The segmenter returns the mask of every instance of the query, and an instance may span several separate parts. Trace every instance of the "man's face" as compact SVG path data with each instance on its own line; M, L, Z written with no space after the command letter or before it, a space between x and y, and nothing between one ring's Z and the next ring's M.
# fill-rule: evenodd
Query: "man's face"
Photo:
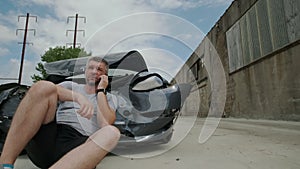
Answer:
M106 75L106 67L105 63L101 62L97 62L92 60L88 63L85 73L86 79L87 84L91 86L93 86L98 85L98 84L100 81L100 76L102 75Z

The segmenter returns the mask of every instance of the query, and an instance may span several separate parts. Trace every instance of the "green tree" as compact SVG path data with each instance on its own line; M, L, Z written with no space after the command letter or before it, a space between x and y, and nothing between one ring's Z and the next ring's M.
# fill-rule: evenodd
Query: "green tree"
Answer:
M92 53L88 53L82 48L67 48L64 46L58 46L54 48L49 48L49 50L44 53L41 57L41 62L39 62L35 69L41 73L38 75L34 74L34 75L30 77L32 78L34 83L40 80L42 80L46 79L47 75L45 68L44 70L44 65L42 62L47 63L53 62L56 61L68 59L82 57L90 56L91 54Z

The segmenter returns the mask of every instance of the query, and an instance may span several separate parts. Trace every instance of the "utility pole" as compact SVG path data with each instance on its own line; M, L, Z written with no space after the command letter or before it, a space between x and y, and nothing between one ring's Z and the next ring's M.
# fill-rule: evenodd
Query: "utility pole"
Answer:
M22 15L18 16L18 23L21 17L26 17L25 28L23 29L17 29L16 32L16 36L18 33L18 31L24 31L24 37L23 42L19 42L19 44L23 44L21 57L21 61L19 73L18 84L21 84L22 76L23 67L25 52L26 44L32 44L33 46L33 43L28 43L26 42L27 38L27 32L29 31L33 31L35 36L35 29L28 29L29 18L31 17L35 18L36 23L37 21L37 16L30 16L28 12L26 16Z
M66 43L68 44L72 44L74 49L75 47L76 49L76 45L79 44L81 44L76 42L77 36L77 32L83 32L83 36L85 36L85 31L83 30L79 30L77 29L78 23L78 18L80 18L84 19L84 23L86 23L86 17L78 16L78 14L76 14L75 17L73 16L68 16L67 19L67 23L69 23L69 20L70 18L75 18L75 26L74 30L67 30L66 32L66 36L68 36L68 32L71 31L75 32L74 33L74 36L73 43Z

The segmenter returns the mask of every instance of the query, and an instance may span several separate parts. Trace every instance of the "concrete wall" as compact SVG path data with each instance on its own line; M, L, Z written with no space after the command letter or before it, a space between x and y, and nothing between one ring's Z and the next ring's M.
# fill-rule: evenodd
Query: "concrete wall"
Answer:
M209 42L214 48L223 65L226 81L226 99L223 116L230 117L265 119L288 120L293 120L300 121L300 63L300 46L299 25L298 21L300 17L298 7L299 3L297 1L289 0L285 2L291 4L296 3L296 12L292 10L291 20L296 20L291 30L289 25L288 34L288 38L284 37L280 38L293 39L275 49L274 45L278 40L274 42L269 42L264 39L262 35L259 36L260 46L271 43L273 44L272 52L265 54L261 52L261 56L256 56L252 54L252 61L248 63L241 62L243 65L235 69L230 69L232 60L230 60L229 55L230 45L228 44L228 33L231 28L244 17L246 13L252 10L259 14L259 8L266 4L275 6L271 3L280 4L284 0L235 0L207 35ZM203 40L192 56L187 60L186 64L193 70L195 66L195 63L199 62L199 64L196 75L192 97L189 99L190 103L183 108L186 115L188 115L195 111L195 106L192 111L189 105L199 104L199 116L203 117L207 116L210 107L212 88L211 78L208 72L214 70L209 67L204 58L211 58L212 54L208 54L204 51L212 51L205 46L207 40ZM177 78L184 77L189 72L185 70L178 73ZM271 25L272 32L277 31ZM184 78L184 80L192 82L193 80ZM283 15L278 12L276 17ZM245 44L234 44L241 46ZM252 46L257 45L253 42ZM200 99L196 98L197 94ZM259 6L254 8L255 5Z
M300 50L300 46L298 43L296 46L288 47L278 53L269 56L269 57L259 61L259 62L231 75L230 76L229 83L232 87L228 94L229 98L233 98L227 106L230 106L228 114L234 117L257 118L283 120L300 120L300 79L299 70L300 56L299 58Z

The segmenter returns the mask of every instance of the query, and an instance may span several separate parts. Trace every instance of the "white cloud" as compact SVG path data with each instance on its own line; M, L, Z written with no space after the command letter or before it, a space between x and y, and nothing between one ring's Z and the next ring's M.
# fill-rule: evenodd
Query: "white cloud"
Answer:
M61 46L65 46L68 40L67 41L66 33L67 27L66 23L62 22L50 17L46 17L48 18L40 18L38 23L37 24L36 28L37 34L36 32L36 37L31 37L32 41L34 45L31 47L34 52L38 55L42 55L45 51L49 49L49 47Z
M27 42L33 42L33 46L27 49L38 55L42 55L49 47L62 46L73 42L73 32L69 32L67 37L66 34L66 30L74 30L74 18L70 19L68 25L66 22L68 16L74 16L77 12L80 17L86 17L87 23L83 23L83 19L79 17L78 24L78 29L85 31L85 36L84 38L82 32L78 32L77 37L77 42L83 45L86 43L87 38L96 32L100 28L111 21L134 12L138 12L153 11L153 9L141 4L137 4L136 1L128 1L126 2L117 0L109 1L88 0L75 2L68 0L64 1L56 0L52 1L36 0L27 0L17 5L22 6L32 7L35 5L51 6L52 10L55 12L54 15L38 16L38 23L30 22L30 29L36 29L36 36L29 32L27 38ZM22 40L23 35L20 31L18 36L13 35L16 28L11 32L12 28L0 27L1 34L7 35L2 39L4 40L10 38L14 40L18 39ZM102 43L108 44L110 39L114 39L117 34L124 32L121 25L115 32L111 31L105 38L105 40L101 39ZM24 19L20 19L19 23L17 23L17 28L23 28L24 24ZM131 24L131 29L138 26L134 22L136 21L131 21L125 24ZM156 25L150 22L143 27Z
M151 72L156 72L160 74L162 76L169 81L173 79L171 78L174 78L177 72L181 67L184 63L185 61L178 56L176 54L166 50L154 48L148 48L150 49L142 50L141 53L144 57L146 62L149 67Z
M0 25L0 35L1 33L0 43L8 43L12 41L16 41L17 37L16 39L15 31L12 31L11 28L8 27L4 25Z
M97 53L98 55L101 51L105 53L113 47L115 48L114 50L118 51L117 49L121 50L136 49L141 49L154 46L158 47L160 43L164 43L157 40L162 36L180 41L192 49L195 49L203 37L203 33L196 27L194 25L183 19L172 15L161 13L149 12L147 13L138 13L126 16L123 17L110 23L98 30L96 32L87 42L87 47Z
M54 5L54 1L48 0L21 0L23 1L15 0L11 0L14 4L15 5L19 7L19 8L26 7L32 7L36 5L49 6Z
M0 46L0 57L8 55L10 52L7 48L1 48Z
M182 9L189 10L187 9L197 8L203 6L217 6L231 3L233 1L231 0L209 0L211 1L205 0L167 0L161 1L163 0L141 0L144 1L146 3L148 3L153 6L162 9Z
M0 83L16 82L18 81L20 66L20 61L16 59L10 59L9 62L1 67L0 76L2 78L12 78L17 80L8 80L10 81L4 80L0 80ZM31 61L25 60L24 61L23 71L21 84L30 85L32 84L31 76L34 74L38 74L38 73L35 69L35 67L37 63ZM3 71L4 70L6 71Z
M90 0L79 0L75 2L72 0L25 0L21 2L16 2L19 6L26 7L26 9L37 9L41 6L49 11L39 11L44 13L38 17L38 22L30 21L30 28L36 29L36 36L30 33L28 35L28 42L33 42L33 46L28 46L24 71L26 74L24 78L27 82L31 81L30 76L35 72L34 68L36 63L40 61L40 57L49 47L62 46L69 42L73 42L73 32L69 32L68 37L65 32L74 28L74 19L70 19L68 25L66 22L68 16L73 16L77 13L82 17L86 17L86 23L84 23L82 18L78 19L78 29L85 30L85 37L79 32L77 36L77 41L90 52L94 54L104 54L113 47L114 51L135 49L142 50L146 50L153 47L160 51L159 44L160 36L165 36L176 39L189 47L194 48L199 44L203 34L197 28L190 23L180 18L169 15L154 12L172 9L186 9L195 8L204 5L218 3L227 3L232 0L217 0L213 1L195 0L188 1L184 0L167 0L163 1L155 0L112 0L108 1ZM11 11L8 17L0 17L0 44L15 41L22 41L22 36L21 32L17 37L15 34L15 29L24 27L24 20L17 21L18 11ZM147 61L155 65L161 63L161 58L157 57L151 57ZM12 76L17 76L18 65L8 74ZM0 55L8 54L8 50L1 46L1 51ZM168 72L172 72L171 69L176 70L178 67L172 67L173 62L169 64ZM0 66L1 78L5 70L2 65ZM20 62L15 59L15 65ZM161 56L156 52L156 56ZM12 59L9 65L13 63ZM30 62L27 60L35 60ZM0 11L0 16L3 16ZM167 63L173 60L168 60Z

